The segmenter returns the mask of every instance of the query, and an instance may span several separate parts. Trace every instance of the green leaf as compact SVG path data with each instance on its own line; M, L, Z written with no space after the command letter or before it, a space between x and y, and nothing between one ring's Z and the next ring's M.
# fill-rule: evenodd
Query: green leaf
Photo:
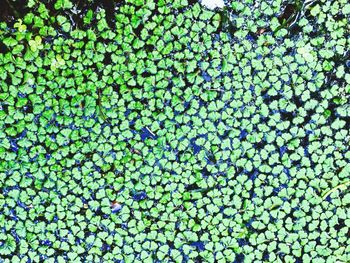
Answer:
M67 0L57 0L54 5L54 7L56 10L65 9L69 9L73 8L73 3L72 5L71 1Z
M0 255L9 255L13 253L15 251L16 247L16 242L14 238L12 236L1 233L0 236L0 243L1 241L0 248Z
M13 38L11 37L7 37L9 38L5 38L3 41L3 42L6 46L11 47L16 46L18 42Z

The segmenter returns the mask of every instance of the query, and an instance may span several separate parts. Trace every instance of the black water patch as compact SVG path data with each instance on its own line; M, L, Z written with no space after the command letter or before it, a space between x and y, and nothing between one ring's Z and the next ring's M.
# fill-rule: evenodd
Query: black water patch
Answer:
M209 177L210 176L210 172L208 171L207 167L203 167L205 168L202 168L201 172L204 178Z
M143 78L146 78L151 76L152 74L151 73L147 71L143 71L141 75Z
M106 252L111 250L111 248L108 244L104 243L101 248L101 251Z
M302 102L301 97L297 96L293 96L292 99L293 103L295 104L297 108L301 108L303 104L303 100Z
M4 0L0 0L0 4L1 8L2 9L0 13L0 17L1 21L7 21L14 18L14 12L12 8L9 4L8 1Z
M278 21L279 19L280 24L282 24L286 22L288 23L289 22L297 15L298 10L296 5L294 4L287 4L284 9L280 16L278 16Z
M142 131L140 136L141 136L142 141L146 140L148 138L155 139L156 137L149 131L150 130L146 128L142 128L142 130L140 131Z
M104 65L111 65L112 64L111 53L105 53L104 56L104 60L103 61Z
M237 241L240 247L242 247L248 244L246 240L247 239L242 238L238 238Z
M189 245L195 247L196 249L200 251L204 251L205 247L204 243L201 241L196 241L198 242L193 242Z
M295 116L296 116L295 112L290 112L283 110L279 112L280 114L281 120L284 121L288 121L292 122Z
M296 23L292 25L289 29L290 36L291 35L296 35L300 33L301 31L302 33L302 28Z
M44 0L40 2L43 3L47 9L50 16L55 17L59 14L69 17L74 27L80 28L80 29L84 27L84 18L89 10L92 10L94 14L100 9L104 9L106 16L105 16L107 23L110 28L115 28L115 12L118 7L126 2L123 0L113 0L115 1L103 0L98 1L96 0L91 1L73 0L71 1L74 7L73 9L69 10L56 10L55 5L56 1L48 0ZM1 9L0 16L0 21L12 22L19 18L23 18L30 10L27 6L27 0L18 0L14 1L8 0L0 0L0 5ZM77 12L72 12L74 8Z
M72 11L69 15L72 21L73 20L75 24L78 28L83 28L84 20L83 18L90 8L91 10L92 8L92 2L88 1L74 0L72 2L75 7L78 11L77 13L72 13Z
M249 41L256 41L258 38L256 34L247 34L246 39Z
M263 139L262 140L255 144L254 145L254 149L259 150L263 149L266 145L266 141Z
M155 46L150 44L145 44L144 47L143 47L146 52L153 52L151 51L155 50Z
M1 7L0 16L0 21L12 22L16 19L19 18L24 17L25 14L28 13L28 8L26 7L27 1L25 0L18 0L14 1L6 0L0 0L0 9Z
M340 231L341 229L345 227L345 220L340 218L338 218L338 224L335 225L334 228L336 231ZM329 197L328 195L327 199ZM331 198L330 199L331 201Z
M199 2L198 0L188 0L188 4L191 5L193 5Z
M186 191L194 191L202 189L195 183L191 183L193 184L190 184L185 187Z
M345 64L346 66L346 67L350 68L350 60L347 60Z
M218 163L217 162L215 155L211 152L207 152L207 155L208 161L214 164Z
M328 110L329 114L329 115L328 119L332 119L331 120L335 118L337 116L335 116L338 105L338 104L335 103L334 100L329 100L328 107L326 110Z
M244 140L247 136L248 134L247 130L243 129L244 130L241 130L239 137L240 140Z
M200 152L201 148L201 147L196 144L193 144L193 152L194 154L198 154Z
M114 27L115 19L115 9L116 5L119 5L123 3L125 1L118 0L114 1L106 0L102 0L98 1L95 1L94 4L94 10L96 10L98 6L104 9L105 9L106 15L106 21L110 28L112 28Z
M249 178L249 179L253 181L257 178L259 174L259 170L255 168L251 171L248 171L244 169L244 174L246 174Z
M18 235L16 231L13 229L11 231L12 236L15 238L16 243L19 243L21 239Z
M264 251L263 256L263 261L264 261L268 262L269 258L269 252L268 251Z
M143 200L147 198L147 194L146 193L142 191L142 192L135 193L133 196L133 198L135 201L139 201Z
M218 34L221 32L227 32L231 34L232 36L238 29L238 28L234 26L234 25L230 19L230 16L235 13L233 12L229 12L229 11L225 9L220 11L221 15L221 19L220 24L216 32L213 33Z
M51 241L46 239L47 240L42 240L40 241L40 245L47 246L51 246L52 244L52 242Z
M0 54L4 54L8 52L9 52L9 50L6 45L1 42L0 43Z
M236 257L235 261L233 262L238 263L244 262L244 257L245 259L244 254L240 253L241 254L237 254Z
M195 139L191 139L190 142L191 148L192 146L193 152L194 154L198 154L200 152L201 148L201 146L199 146L195 143Z
M10 139L10 150L17 153L19 148L16 141L14 139Z
M144 25L145 24L141 23L135 28L133 28L133 30L136 36L140 38L141 36L141 32L144 27Z
M211 77L207 72L203 71L202 74L203 79L207 82L211 82L212 78Z

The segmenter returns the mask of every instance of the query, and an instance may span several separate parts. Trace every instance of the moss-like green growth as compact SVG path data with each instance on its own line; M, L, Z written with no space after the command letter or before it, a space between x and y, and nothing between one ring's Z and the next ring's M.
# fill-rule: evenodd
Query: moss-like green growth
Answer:
M105 9L94 3L69 0L45 1L29 0L25 7L28 12L14 21L0 22L0 262L350 262L349 225L349 184L350 162L349 139L350 118L349 101L350 80L349 5L346 0L298 1L226 1L223 9L208 10L198 2L185 0L153 1L138 0L102 2Z

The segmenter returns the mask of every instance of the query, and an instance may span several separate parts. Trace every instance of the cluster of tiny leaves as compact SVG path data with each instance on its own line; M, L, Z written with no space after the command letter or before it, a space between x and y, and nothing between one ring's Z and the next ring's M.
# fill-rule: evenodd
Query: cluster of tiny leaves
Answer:
M104 9L89 10L83 14L81 26L73 25L70 14L75 10L70 0L59 0L54 3L55 13L41 1L29 0L30 12L13 23L0 22L0 262L316 262L350 262L350 153L349 149L350 107L350 40L349 35L350 4L345 0L327 0L295 2L263 0L227 1L224 10L207 10L198 3L189 3L185 0L127 0L117 6L111 24Z

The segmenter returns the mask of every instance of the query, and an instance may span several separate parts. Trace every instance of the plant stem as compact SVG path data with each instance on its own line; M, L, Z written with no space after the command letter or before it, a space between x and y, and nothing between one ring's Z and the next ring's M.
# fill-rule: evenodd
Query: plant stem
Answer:
M341 190L345 190L350 184L350 181L349 181L347 182L346 182L335 187L330 190L323 195L322 198L325 199L334 192L339 189Z

